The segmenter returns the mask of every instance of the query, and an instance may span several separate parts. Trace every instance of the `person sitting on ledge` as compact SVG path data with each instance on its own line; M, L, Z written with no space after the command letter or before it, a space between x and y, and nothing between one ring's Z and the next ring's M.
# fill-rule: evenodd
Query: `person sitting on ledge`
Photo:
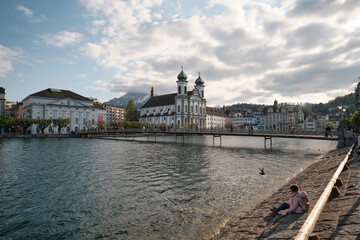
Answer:
M282 203L278 208L274 208L274 207L269 210L273 211L271 213L271 215L277 215L279 211L287 209L286 214L293 213L304 213L305 206L303 206L304 202L304 201L301 200L308 197L308 194L304 191L300 191L299 186L295 184L294 184L290 186L290 191L291 189L292 195L290 200L290 204L286 202Z

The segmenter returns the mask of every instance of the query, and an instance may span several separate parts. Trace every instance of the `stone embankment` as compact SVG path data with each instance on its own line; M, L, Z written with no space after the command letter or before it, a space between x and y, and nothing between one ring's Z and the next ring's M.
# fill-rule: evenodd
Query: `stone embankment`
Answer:
M332 177L340 163L345 157L350 148L344 148L332 151L324 155L320 161L313 164L286 184L271 196L266 199L254 209L243 213L228 222L212 240L229 239L291 239L296 236L311 211ZM327 202L320 216L313 233L317 233L321 239L353 239L360 240L360 163L355 152L348 162L350 164L349 169L345 170L341 173L340 178L343 182L343 186L339 187L340 192L340 196L330 198ZM270 207L276 207L284 201L289 202L290 196L289 188L290 184L298 184L301 188L309 194L310 205L310 209L308 213L300 214L292 214L286 215L280 211L280 215L274 216L271 215Z

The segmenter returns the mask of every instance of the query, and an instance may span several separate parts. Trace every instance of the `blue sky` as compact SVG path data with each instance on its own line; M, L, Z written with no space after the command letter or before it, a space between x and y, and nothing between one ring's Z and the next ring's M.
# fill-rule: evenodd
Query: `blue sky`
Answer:
M132 1L110 0L66 0L58 1L36 0L0 0L0 86L6 88L6 99L10 101L20 101L30 94L48 88L67 89L88 97L94 97L104 102L130 91L149 92L153 85L156 95L176 92L176 77L183 65L191 87L200 71L206 87L204 92L209 106L246 102L270 104L276 99L280 102L325 102L337 96L352 93L360 75L360 4L355 0L300 0L265 0L261 1L237 0L201 0L197 1L183 0L136 0Z

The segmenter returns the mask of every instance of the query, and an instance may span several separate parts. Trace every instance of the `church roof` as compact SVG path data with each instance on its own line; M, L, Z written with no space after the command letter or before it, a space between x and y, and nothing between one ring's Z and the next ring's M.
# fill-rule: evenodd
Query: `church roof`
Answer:
M149 99L141 108L156 107L158 106L173 105L175 104L175 98L177 95L176 93L172 93L172 94L163 95L155 96Z
M74 100L89 101L93 101L88 98L80 95L71 91L67 90L57 89L48 88L48 89L43 90L32 94L28 96L37 97L43 97L50 98L63 99L70 98Z

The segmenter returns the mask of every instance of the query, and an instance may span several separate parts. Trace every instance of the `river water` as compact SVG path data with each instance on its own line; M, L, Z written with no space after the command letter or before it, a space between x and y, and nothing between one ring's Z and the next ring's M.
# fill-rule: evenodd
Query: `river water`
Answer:
M0 238L11 239L207 239L228 219L243 211L251 209L309 165L318 160L322 154L336 147L336 142L292 139L288 140L273 139L273 149L264 149L264 138L230 137L223 137L221 148L217 138L213 147L213 137L199 136L185 137L185 144L176 141L174 137L156 138L166 143L135 142L94 139L0 139ZM266 175L260 176L258 168L264 168Z

